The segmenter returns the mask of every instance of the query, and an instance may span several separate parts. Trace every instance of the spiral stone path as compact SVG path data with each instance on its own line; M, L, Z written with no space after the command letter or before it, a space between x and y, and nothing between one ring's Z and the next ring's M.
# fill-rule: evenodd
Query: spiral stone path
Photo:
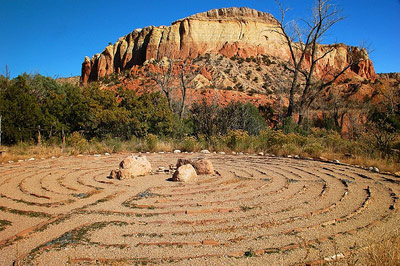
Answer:
M341 258L360 247L361 239L377 238L400 228L398 198L400 191L400 180L393 176L371 172L351 166L300 159L244 155L198 154L167 154L146 154L153 167L151 175L123 181L108 179L107 176L127 155L65 157L0 165L0 265L92 265L96 264L125 265L145 264L210 265L284 265L308 263L313 264L336 255ZM215 175L199 176L197 180L189 183L170 182L171 173L156 171L160 168L175 164L178 158L196 158L201 156L210 159L216 171Z

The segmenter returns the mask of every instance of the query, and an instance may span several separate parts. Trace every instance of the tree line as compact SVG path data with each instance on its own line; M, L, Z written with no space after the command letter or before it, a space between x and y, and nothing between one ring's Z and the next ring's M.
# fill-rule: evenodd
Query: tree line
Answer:
M40 139L50 141L59 142L65 137L77 131L87 139L112 137L127 140L133 137L143 138L149 134L179 138L188 135L195 135L202 134L208 136L219 134L225 134L230 130L240 129L256 135L260 130L265 129L267 125L258 108L250 104L232 103L226 107L221 107L216 104L209 104L204 101L193 105L183 119L179 119L182 114L172 111L168 104L167 98L160 92L152 92L139 95L134 90L126 90L121 87L113 90L107 89L100 89L96 82L84 87L67 83L60 83L49 77L44 77L39 74L33 75L23 74L13 79L0 75L0 113L2 117L2 139L4 144L12 145L21 142L37 143Z

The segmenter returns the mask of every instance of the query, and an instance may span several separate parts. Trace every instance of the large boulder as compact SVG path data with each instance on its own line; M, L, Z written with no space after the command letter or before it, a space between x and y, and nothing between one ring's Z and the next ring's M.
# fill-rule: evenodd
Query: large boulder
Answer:
M111 178L119 179L120 180L132 178L149 174L150 173L152 168L150 163L145 156L136 156L132 155L122 160L119 166L119 169L115 170L112 170L109 176Z
M189 164L193 166L196 171L197 175L203 175L210 174L214 174L214 169L212 164L210 160L204 158L195 160L185 159L181 159L178 159L177 166L178 169L180 166Z
M193 166L189 164L185 164L185 165L180 166L175 172L172 179L173 181L186 182L196 179L197 176L196 171Z

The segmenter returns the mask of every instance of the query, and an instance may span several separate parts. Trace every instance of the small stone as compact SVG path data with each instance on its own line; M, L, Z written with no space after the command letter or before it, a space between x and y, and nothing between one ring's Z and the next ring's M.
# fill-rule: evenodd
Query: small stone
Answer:
M373 172L378 173L380 172L378 168L377 167L373 167Z
M23 162L23 160L18 160L18 162Z
M399 176L400 176L400 172L395 172L394 175Z
M263 152L259 152L258 155L260 156L264 156L264 153Z
M105 153L105 156L110 156L110 153L106 152L108 153Z
M159 154L164 154L166 152L161 152L163 151L159 152Z
M373 171L373 167L372 166L368 168L369 171Z
M206 154L210 154L210 151L208 150L201 150L200 153Z
M101 154L94 154L94 157L101 157Z
M13 163L15 162L11 160L9 161L7 162L9 163Z
M173 153L181 153L181 150L174 150Z
M238 152L240 153L236 153L239 155L243 155L243 152Z
M236 152L232 151L232 154L235 155L236 155Z
M32 158L28 159L28 161L34 161L35 159L36 158Z
M343 259L345 256L341 253L337 254L334 255L329 257L325 257L324 260L329 262L338 260L339 259Z
M292 156L290 155L288 155L287 158L292 158Z
M203 240L202 243L204 245L216 246L220 244L216 241L214 240Z
M300 159L300 156L299 155L295 155L294 158L296 159Z
M56 159L56 157L54 156L52 156L51 159Z
M218 154L223 155L225 155L225 152L218 152Z
M332 161L336 164L340 164L340 162L341 161L337 160Z

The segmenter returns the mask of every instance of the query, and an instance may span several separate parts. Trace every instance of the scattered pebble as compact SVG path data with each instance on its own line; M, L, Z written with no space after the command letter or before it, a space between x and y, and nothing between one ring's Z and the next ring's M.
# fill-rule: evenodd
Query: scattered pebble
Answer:
M110 153L105 153L106 156L110 156Z
M159 154L164 154L166 152L161 152L163 151L159 152Z
M28 159L28 161L34 161L35 159L36 158L32 158Z
M232 151L232 154L235 155L236 155L236 152Z
M173 153L181 153L181 150L174 150Z
M263 152L259 152L258 155L260 156L264 156L264 153Z
M340 254L336 254L334 255L329 257L325 257L324 260L326 261L330 261L328 262L332 261L335 261L339 259L341 259L345 257L342 253L338 253Z
M379 173L380 172L378 168L377 167L373 167L373 172Z
M208 150L201 150L200 153L206 154L210 154L210 151Z
M292 158L292 156L290 155L288 155L287 158Z
M225 155L225 152L218 152L218 154Z
M94 157L101 157L101 154L94 154Z
M243 155L243 152L238 152L240 153L236 153L239 155Z
M18 162L23 162L25 160L18 160Z
M299 155L295 155L294 158L299 159L300 159L300 156Z
M8 163L14 163L14 161L10 161L12 160L8 161Z
M337 160L332 161L336 164L340 164L340 162L341 161Z
M52 156L51 159L56 159L56 157L54 156Z

